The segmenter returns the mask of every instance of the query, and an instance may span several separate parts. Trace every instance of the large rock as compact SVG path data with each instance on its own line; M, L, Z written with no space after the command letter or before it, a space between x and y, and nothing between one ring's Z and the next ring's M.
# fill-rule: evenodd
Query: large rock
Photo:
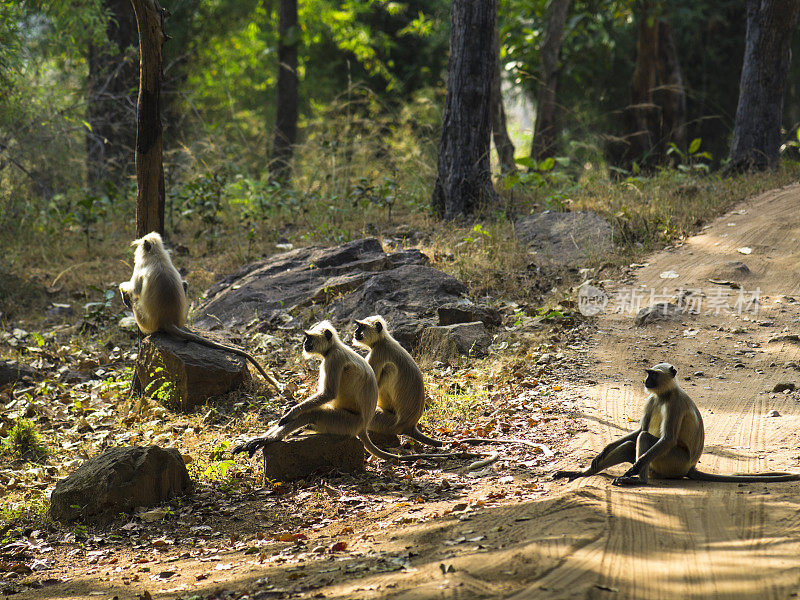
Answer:
M588 259L599 257L613 249L612 236L612 229L608 222L596 213L590 211L558 212L545 211L519 220L515 225L515 232L518 239L527 245L546 261L559 266L578 266Z
M232 329L281 327L290 329L303 327L309 321L331 316L339 323L376 314L383 314L399 341L409 349L414 347L424 326L434 324L437 306L458 301L466 292L465 286L452 277L428 266L428 258L416 248L387 254L378 239L368 238L351 242L335 248L307 247L280 254L247 266L211 287L207 294L207 300L200 305L195 322L205 328L212 329L221 325Z
M50 514L53 519L61 521L83 520L104 520L112 518L121 512L129 513L138 507L153 506L187 491L192 484L180 453L176 448L164 449L157 446L139 447L112 448L86 461L72 474L58 482L51 495Z
M427 327L423 332L420 347L420 353L425 357L446 362L460 355L466 355L479 357L487 354L492 338L482 322L475 322L442 326Z
M346 472L364 471L365 452L362 443L356 437L324 434L311 434L273 443L264 447L265 477L273 481L284 481L306 477L320 471L336 470Z
M205 402L209 399L232 391L251 379L246 359L236 354L180 339L161 333L156 333L143 338L136 366L136 374L143 393L156 398L175 409L185 409ZM216 342L230 344L213 333L193 331Z

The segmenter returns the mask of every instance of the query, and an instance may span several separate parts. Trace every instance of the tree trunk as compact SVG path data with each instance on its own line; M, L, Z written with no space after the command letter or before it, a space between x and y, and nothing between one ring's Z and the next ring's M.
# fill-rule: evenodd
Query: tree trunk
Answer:
M110 16L106 29L107 41L102 47L90 44L88 50L87 104L86 119L91 128L86 134L86 151L87 185L92 189L107 178L117 183L132 172L133 162L131 158L135 143L136 130L135 91L137 77L136 50L138 39L135 16L129 0L105 0L103 4Z
M559 59L563 36L570 0L552 0L549 10L549 16L544 39L540 53L542 77L537 100L535 128L531 148L531 157L538 161L555 154L558 135L556 92Z
M653 92L656 86L656 70L658 39L658 21L654 18L652 3L643 0L637 19L637 52L636 63L631 83L631 103L624 109L624 117L626 136L629 146L628 156L640 161L649 157L654 146L653 136L658 120L658 109L653 100Z
M502 174L504 175L517 172L516 165L514 159L515 148L508 134L502 94L502 88L501 67L499 49L499 31L495 26L494 37L494 47L495 61L492 79L491 100L491 121L492 135Z
M665 157L670 143L674 143L678 148L685 150L687 145L686 132L686 99L683 81L683 75L678 56L670 23L665 17L659 20L658 51L658 60L657 65L659 85L654 95L655 103L661 108L660 139L661 143L658 150L660 158Z
M140 53L140 80L137 110L137 128L135 161L137 180L137 199L136 208L137 238L154 231L164 235L164 216L165 200L164 177L162 157L162 125L160 115L160 93L162 74L162 47L166 37L163 26L164 17L169 13L159 5L158 0L131 0L135 11L138 29Z
M775 167L778 163L785 88L790 61L790 44L800 13L800 0L748 0L746 12L747 24L744 60L740 82L740 88L728 169L734 171Z
M497 198L492 186L489 157L491 120L490 115L492 77L496 60L493 43L498 0L475 2L471 0L453 0L452 4L447 89L438 159L437 178L432 198L432 207L439 216L449 219L470 214L495 203Z
M298 100L298 80L297 69L298 57L297 0L279 0L279 31L278 60L279 66L277 82L277 111L271 158L269 169L271 177L278 181L289 181L291 174L291 161L297 136Z
M625 133L624 148L617 163L628 169L634 160L641 166L651 168L664 162L670 142L682 149L686 147L686 103L683 76L674 42L671 26L661 3L653 0L642 0L637 5L637 53L636 64L631 84L631 99L623 114Z

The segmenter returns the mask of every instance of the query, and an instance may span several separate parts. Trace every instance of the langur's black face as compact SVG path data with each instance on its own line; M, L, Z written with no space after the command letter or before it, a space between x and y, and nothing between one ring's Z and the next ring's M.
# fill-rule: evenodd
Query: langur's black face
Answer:
M303 348L306 352L313 352L314 348L314 341L312 337L307 332L304 339Z
M659 363L653 367L645 370L647 375L645 382L645 387L648 389L655 389L670 385L671 381L675 378L677 371L670 363Z
M354 335L355 340L359 341L363 341L365 334L365 324L358 322L356 328Z
M659 381L661 373L653 370L647 369L646 372L647 376L645 382L645 387L649 389L654 389L659 387Z

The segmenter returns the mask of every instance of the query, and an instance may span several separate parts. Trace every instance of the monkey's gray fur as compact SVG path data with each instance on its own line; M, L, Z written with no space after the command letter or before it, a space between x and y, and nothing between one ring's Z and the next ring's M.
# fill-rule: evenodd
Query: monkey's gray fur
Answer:
M675 380L676 370L670 363L660 363L646 370L645 388L649 393L638 429L609 444L600 453L584 471L556 471L554 478L566 477L570 480L593 475L619 463L633 463L632 467L622 476L613 480L613 485L636 485L647 484L649 474L662 478L679 478L686 477L694 480L716 482L776 482L800 480L800 475L785 473L761 473L750 475L719 475L702 472L694 468L703 453L704 441L704 429L701 416L695 404Z
M422 373L410 354L391 336L385 320L379 314L356 321L353 345L369 350L366 360L376 375L378 387L378 399L375 415L368 427L369 431L389 436L403 434L429 446L442 447L444 442L425 436L417 426L425 406L425 389Z
M139 329L145 334L161 331L182 339L243 356L255 366L264 378L280 391L279 383L261 367L254 357L241 349L211 341L184 329L188 313L188 303L186 295L187 285L173 264L159 234L154 231L130 243L135 248L133 273L131 279L118 285L123 303L133 311Z

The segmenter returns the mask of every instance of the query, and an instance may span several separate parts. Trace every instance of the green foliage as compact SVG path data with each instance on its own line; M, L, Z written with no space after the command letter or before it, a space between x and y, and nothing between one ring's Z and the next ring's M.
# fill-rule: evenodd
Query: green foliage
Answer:
M166 370L163 364L155 367L149 375L151 380L144 389L144 394L159 401L166 407L173 409L179 408L179 398L176 386L174 382L166 377Z
M205 480L221 484L225 489L233 485L233 477L236 465L235 461L230 458L229 445L229 441L222 442L212 450L209 457L211 462L203 472L202 476Z
M708 152L700 151L700 147L702 143L701 138L695 138L690 143L686 151L681 151L674 143L670 143L667 155L672 155L677 156L680 160L676 167L681 171L686 172L693 171L703 173L709 173L709 163L703 161L711 161L713 156Z
M4 443L5 450L14 457L17 458L37 461L42 459L47 455L47 451L40 438L33 421L23 418L18 418L15 422L7 438Z
M89 286L89 290L101 294L102 298L101 300L92 301L84 304L84 316L85 320L95 326L100 327L104 326L113 314L113 301L118 293L114 288L103 290L95 286Z

